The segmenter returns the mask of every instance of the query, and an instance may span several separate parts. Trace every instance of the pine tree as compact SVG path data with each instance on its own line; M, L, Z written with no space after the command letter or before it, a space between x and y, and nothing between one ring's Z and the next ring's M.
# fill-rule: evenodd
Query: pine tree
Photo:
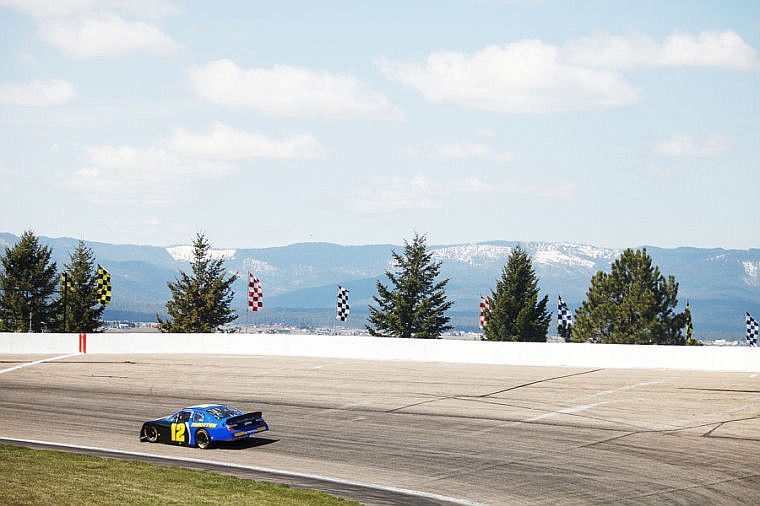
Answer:
M52 297L57 290L56 262L51 262L51 251L49 247L40 245L38 239L32 231L25 231L14 246L5 248L1 261L2 269L0 276L0 307L2 314L0 325L5 330L16 332L40 332L44 330L55 330L55 320L59 307L58 300Z
M106 307L98 302L97 269L93 250L85 245L84 241L80 241L70 256L69 263L65 264L63 273L66 277L68 287L61 284L61 294L60 299L63 306L61 317L66 319L61 328L65 332L94 332L103 326L102 315Z
M494 290L489 298L490 302L490 309L487 314L487 323L484 334L484 340L497 341L512 341L545 342L548 328L551 320L551 315L547 309L548 295L539 300L538 282L530 257L518 245L511 253Z
M591 342L633 344L684 344L685 340L680 330L686 325L684 313L676 314L678 284L673 276L665 278L644 249L635 251L627 248L612 265L610 274L599 271L592 278L586 299L577 311L571 339L577 342Z
M369 306L369 315L365 327L372 336L437 339L446 331L454 328L448 324L449 318L445 313L454 303L447 300L445 289L448 279L435 282L440 273L441 263L433 261L432 254L426 248L426 236L416 234L411 244L405 240L403 254L392 251L393 260L396 267L395 272L386 271L385 274L393 286L391 290L378 280L376 284L378 294L372 298L379 307Z
M226 277L222 259L212 259L209 255L210 246L204 234L198 233L193 244L193 259L191 263L192 275L181 271L178 279L167 284L172 294L172 299L166 303L167 312L171 319L163 320L157 315L158 326L162 332L185 333L209 333L221 330L222 326L236 320L237 316L231 308L234 292L231 285L238 279L237 273Z

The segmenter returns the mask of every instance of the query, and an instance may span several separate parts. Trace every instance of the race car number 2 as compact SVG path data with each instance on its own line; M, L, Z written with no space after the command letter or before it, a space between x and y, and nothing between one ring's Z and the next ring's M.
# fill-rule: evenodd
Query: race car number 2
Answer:
M171 428L171 440L173 441L184 442L186 437L186 427L184 423L172 423Z

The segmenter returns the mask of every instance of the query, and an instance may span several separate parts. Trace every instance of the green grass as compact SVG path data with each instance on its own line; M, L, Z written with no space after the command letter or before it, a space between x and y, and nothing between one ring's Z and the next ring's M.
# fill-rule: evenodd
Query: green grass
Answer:
M309 491L210 473L81 455L63 452L32 449L0 444L0 504L13 505L48 504L55 505L180 504L184 505L213 504L218 506L239 504L274 505L345 505L356 504L321 492Z

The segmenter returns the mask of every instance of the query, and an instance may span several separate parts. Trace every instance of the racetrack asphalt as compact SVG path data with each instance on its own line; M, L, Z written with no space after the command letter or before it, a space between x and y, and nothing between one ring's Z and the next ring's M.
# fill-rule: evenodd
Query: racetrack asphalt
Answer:
M292 485L320 489L319 477L333 478L349 487L332 493L368 504L445 504L445 498L489 504L760 504L760 375L748 373L524 367L307 358L176 355L79 355L17 368L44 356L0 354L0 433L2 437L51 442L291 472ZM208 402L225 402L247 411L262 410L272 430L249 442L203 450L138 442L141 422L163 416L183 407Z

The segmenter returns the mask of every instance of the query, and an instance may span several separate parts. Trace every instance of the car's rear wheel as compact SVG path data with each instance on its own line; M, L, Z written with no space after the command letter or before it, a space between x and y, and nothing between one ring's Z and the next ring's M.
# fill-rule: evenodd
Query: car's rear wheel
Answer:
M196 433L195 438L196 446L201 449L205 449L209 448L211 444L211 440L208 432L204 429L199 429Z
M145 439L149 442L154 443L158 441L158 432L156 427L152 425L145 426L144 433Z

